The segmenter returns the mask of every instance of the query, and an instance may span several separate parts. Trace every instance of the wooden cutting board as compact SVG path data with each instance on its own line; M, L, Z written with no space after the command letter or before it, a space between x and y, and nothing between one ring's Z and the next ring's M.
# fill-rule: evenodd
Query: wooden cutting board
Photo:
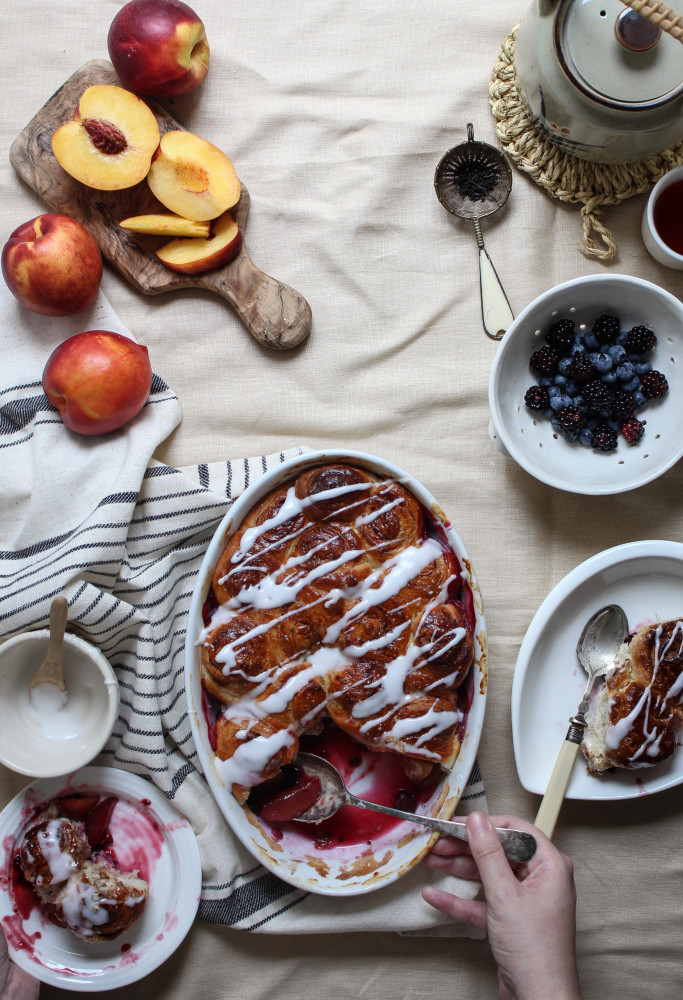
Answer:
M117 223L130 216L166 210L154 197L145 181L125 190L106 192L92 189L73 179L59 164L52 153L51 137L57 127L71 119L83 91L93 83L121 85L110 62L96 59L82 67L57 91L24 129L11 146L10 160L18 175L56 212L71 216L85 225L95 238L105 258L142 293L155 294L186 288L199 288L214 291L229 302L251 334L263 345L279 350L291 348L302 342L311 331L311 308L299 292L264 273L253 264L244 245L236 258L222 268L192 276L179 274L165 267L156 257L153 251L167 239L126 232ZM182 127L156 102L147 101L157 118L161 134ZM235 214L239 227L244 230L249 207L249 193L242 184L242 196Z

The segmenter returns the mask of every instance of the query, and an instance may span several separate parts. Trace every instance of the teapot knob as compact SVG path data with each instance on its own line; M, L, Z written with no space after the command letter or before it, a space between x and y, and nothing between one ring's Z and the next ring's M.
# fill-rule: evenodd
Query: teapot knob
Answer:
M641 52L649 50L658 42L662 32L661 28L651 20L643 17L634 10L626 8L618 15L615 26L615 33L618 40L626 49L636 52Z

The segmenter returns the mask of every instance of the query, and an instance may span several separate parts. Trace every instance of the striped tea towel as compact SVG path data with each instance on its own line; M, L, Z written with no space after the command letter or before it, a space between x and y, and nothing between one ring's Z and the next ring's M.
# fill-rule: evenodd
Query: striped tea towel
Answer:
M25 312L3 287L0 316L0 483L3 503L0 512L0 641L22 630L47 626L51 598L63 592L69 600L69 628L100 647L117 672L121 699L118 723L98 762L132 771L153 781L192 823L202 855L203 881L199 919L244 930L277 933L385 930L419 933L482 935L448 920L422 900L419 889L428 880L472 898L479 887L422 867L388 887L361 898L331 899L297 890L263 869L230 833L203 777L187 717L184 688L184 644L187 615L198 570L211 537L233 500L269 468L308 449L297 448L271 455L175 470L152 460L154 449L181 420L178 399L156 375L148 403L132 424L114 434L90 439L68 432L42 392L40 377L48 355L61 340L82 329L111 329L130 337L101 293L89 314L50 321ZM476 766L459 811L486 807L483 785Z

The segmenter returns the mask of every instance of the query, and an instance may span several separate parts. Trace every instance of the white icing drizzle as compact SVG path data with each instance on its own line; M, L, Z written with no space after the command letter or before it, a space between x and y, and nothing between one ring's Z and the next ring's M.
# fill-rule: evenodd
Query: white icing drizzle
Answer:
M71 879L63 894L61 901L61 910L66 923L73 932L82 937L92 934L98 928L109 922L110 914L104 904L115 906L117 901L101 897L94 886L88 881L80 877Z
M628 715L607 726L605 741L606 749L615 751L633 730L636 721L644 711L643 728L643 741L630 759L630 763L637 766L647 766L646 761L639 765L635 763L643 756L655 757L659 754L661 740L664 734L664 728L657 735L657 726L654 721L649 732L647 726L652 700L652 689L662 660L671 650L678 635L679 649L675 655L680 657L683 650L683 621L678 621L672 629L672 633L665 645L661 649L662 625L656 625L654 637L654 651L652 677L635 706ZM683 669L663 699L658 699L657 709L660 710L683 690Z
M285 711L294 696L315 678L345 669L369 653L391 645L411 623L404 620L381 637L341 650L335 645L344 629L374 608L397 596L416 576L443 555L442 543L429 537L416 545L408 546L352 587L336 587L307 606L343 600L350 606L326 631L322 646L246 679L257 685L235 703L224 706L224 716L242 727L237 737L244 741L228 761L216 760L216 768L227 789L234 783L248 788L257 783L271 758L282 748L294 744L294 734L287 730L248 739L254 723ZM363 549L352 548L306 572L306 562L335 540L327 537L307 553L289 558L272 576L265 572L260 582L241 589L238 594L213 612L209 623L199 635L201 644L216 627L228 623L239 611L280 609L293 602L305 587L365 554ZM467 630L455 626L435 649L435 641L412 645L407 652L384 664L384 671L372 694L354 706L353 716L369 720L360 727L363 733L393 717L400 709L426 693L404 693L404 684L409 673L416 667L430 662L461 642ZM275 515L246 530L232 559L234 566L220 582L249 567L251 561L301 534L299 530L255 552L250 551L260 536L303 512L311 504L379 485L371 482L332 488L302 499L295 497L294 486L287 489L284 502ZM459 711L440 711L432 707L410 718L395 720L382 740L387 746L421 734L409 744L412 752L438 761L439 756L422 746L448 727L459 724L463 717ZM223 665L223 673L244 676L236 661L240 646L303 610L301 606L259 624L221 649L214 658ZM405 501L393 498L374 511L356 516L353 529L366 525ZM439 593L424 607L417 631L433 608L447 601L453 576L443 584ZM298 667L280 688L263 698L264 693L283 668ZM457 671L436 680L424 689L449 688L457 676ZM325 706L321 703L300 721L302 730ZM395 480L387 480L378 487L376 496L389 489ZM367 501L365 497L341 509L347 511ZM344 525L341 534L352 531L351 525ZM329 517L338 517L341 512L338 507ZM414 598L401 607L408 608Z
M52 884L66 881L71 873L79 869L79 865L70 852L60 847L59 833L64 822L59 819L48 820L47 826L36 833L41 853L47 864L50 872ZM36 881L38 885L43 884L43 877L39 876Z

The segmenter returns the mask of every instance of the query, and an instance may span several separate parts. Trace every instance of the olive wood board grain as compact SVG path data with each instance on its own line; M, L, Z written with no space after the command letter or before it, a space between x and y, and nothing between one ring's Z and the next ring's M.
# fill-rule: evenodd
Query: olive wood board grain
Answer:
M54 94L15 140L10 149L10 162L17 173L55 212L73 217L87 227L96 240L105 258L142 293L156 294L187 288L196 288L214 291L228 301L251 334L264 346L280 350L291 348L302 342L310 332L312 319L309 305L300 293L266 274L253 264L244 245L235 259L218 269L191 276L172 271L160 262L153 252L167 239L137 234L121 229L118 223L127 217L166 210L155 198L144 180L133 187L116 191L101 191L90 188L73 179L58 163L52 151L51 138L57 127L71 119L84 89L93 84L120 84L111 63L95 59L76 71ZM181 127L162 106L146 100L157 118L161 134ZM249 208L249 194L243 183L241 198L234 214L240 228L244 230Z

